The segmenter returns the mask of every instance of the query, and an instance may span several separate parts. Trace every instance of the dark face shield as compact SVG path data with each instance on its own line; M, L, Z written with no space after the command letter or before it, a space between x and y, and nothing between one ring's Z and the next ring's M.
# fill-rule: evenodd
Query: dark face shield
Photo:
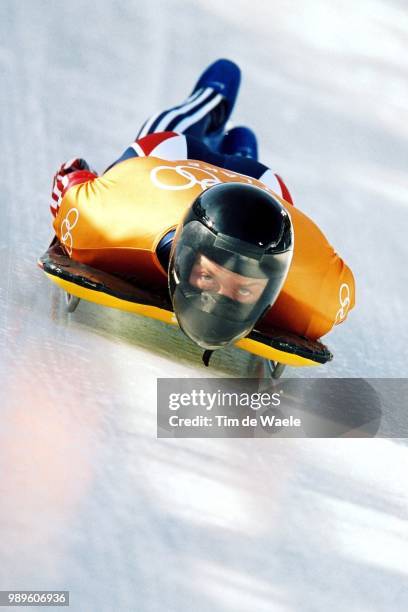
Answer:
M177 289L173 300L174 308L181 329L197 344L203 348L213 350L227 345L231 342L248 334L252 327L252 320L247 322L235 319L230 316L226 317L229 308L231 314L237 315L237 311L233 313L231 307L231 300L222 296L211 296L205 293L194 294Z
M291 250L275 254L265 254L263 249L226 236L216 235L200 223L193 221L183 228L171 257L169 275L170 290L175 314L182 330L201 347L213 350L227 345L249 334L258 320L277 297L287 274L292 256ZM200 278L200 265L204 275Z

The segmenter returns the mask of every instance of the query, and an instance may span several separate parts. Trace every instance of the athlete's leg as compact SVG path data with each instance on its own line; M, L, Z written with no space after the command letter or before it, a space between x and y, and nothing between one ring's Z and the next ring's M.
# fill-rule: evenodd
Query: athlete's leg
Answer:
M236 154L231 155L219 152L214 152L201 141L191 136L185 136L187 147L187 158L203 161L207 162L215 166L236 172L243 175L257 179L276 190L277 184L275 176L269 168L252 157Z
M219 148L219 152L228 155L235 155L256 160L258 160L258 152L257 139L255 133L249 128L245 126L237 126L226 132Z
M138 132L135 142L150 135L165 132L175 132L189 135L201 140L214 150L221 144L224 134L225 125L231 114L237 98L240 82L240 68L230 60L220 59L209 66L202 74L198 80L190 96L182 103L155 115L146 120ZM135 156L134 145L130 145L124 152L105 172L118 163Z
M123 154L107 171L115 164L134 157L156 157L164 160L175 161L182 159L203 161L218 167L233 171L259 180L275 191L280 192L281 186L278 177L265 165L250 157L237 154L232 155L216 152L211 149L199 139L193 136L171 132L162 132L155 134L150 134L130 144Z
M170 131L192 135L200 139L208 140L207 144L212 146L221 141L225 125L231 114L237 98L240 82L240 71L237 65L228 60L221 59L210 65L199 78L190 96L181 104L154 115L145 121L138 133L136 140L153 133Z
M204 136L211 123L211 115L215 108L219 106L222 101L222 95L212 88L209 87L197 90L179 105L170 108L154 115L145 121L137 134L136 141L150 134L169 131L194 135L199 138Z
M235 154L231 155L215 152L210 149L200 141L190 136L179 136L179 138L185 138L187 147L187 158L205 161L215 166L236 172L258 180L278 194L289 203L293 205L293 200L288 188L282 178L265 165L250 157Z

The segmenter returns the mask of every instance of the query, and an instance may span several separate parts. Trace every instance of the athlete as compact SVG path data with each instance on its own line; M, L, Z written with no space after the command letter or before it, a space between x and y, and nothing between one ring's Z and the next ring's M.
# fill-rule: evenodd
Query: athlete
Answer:
M346 318L354 303L354 280L351 271L330 245L313 221L295 207L285 182L259 161L255 134L247 126L225 130L235 104L240 84L240 69L230 60L217 60L204 71L189 97L181 104L153 116L144 123L135 140L99 178L84 159L75 159L62 165L54 177L51 208L56 236L69 256L77 261L128 280L139 287L153 291L168 286L174 311L181 328L192 340L205 349L214 350L246 336L255 328L267 333L269 328L279 328L313 340L321 337Z

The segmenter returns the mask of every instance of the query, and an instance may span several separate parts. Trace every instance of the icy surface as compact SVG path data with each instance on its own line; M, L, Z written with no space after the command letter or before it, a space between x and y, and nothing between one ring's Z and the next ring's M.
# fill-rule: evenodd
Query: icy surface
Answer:
M288 181L298 206L315 219L356 274L358 305L348 321L326 339L336 358L328 367L290 373L297 376L407 377L408 225L407 9L398 0L262 1L222 3L218 0L110 2L2 0L0 7L1 258L0 331L1 335L0 436L0 589L70 589L72 611L228 611L377 612L408 609L407 574L407 447L404 440L156 440L156 377L250 375L255 360L235 349L216 356L209 371L202 366L199 352L177 331L148 320L83 303L71 317L64 313L62 296L34 265L52 236L48 206L51 178L60 163L78 154L101 172L133 138L140 123L153 111L177 102L190 91L201 68L217 57L230 57L241 65L244 75L241 97L234 121L251 125L260 136L261 157ZM398 434L399 418L385 414Z

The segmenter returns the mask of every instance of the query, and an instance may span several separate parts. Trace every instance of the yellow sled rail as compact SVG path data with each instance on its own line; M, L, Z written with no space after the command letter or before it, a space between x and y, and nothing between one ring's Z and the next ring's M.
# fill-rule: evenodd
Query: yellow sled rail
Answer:
M178 325L176 317L172 311L167 297L163 295L155 295L139 289L133 285L117 277L95 269L70 259L64 254L58 242L54 241L46 253L39 259L38 264L50 280L55 283L69 295L108 307L126 311L161 321L171 325ZM279 330L273 330L269 336L255 330L247 337L234 343L236 347L269 360L283 364L298 367L321 365L332 359L332 355L324 345L317 341L313 341Z

